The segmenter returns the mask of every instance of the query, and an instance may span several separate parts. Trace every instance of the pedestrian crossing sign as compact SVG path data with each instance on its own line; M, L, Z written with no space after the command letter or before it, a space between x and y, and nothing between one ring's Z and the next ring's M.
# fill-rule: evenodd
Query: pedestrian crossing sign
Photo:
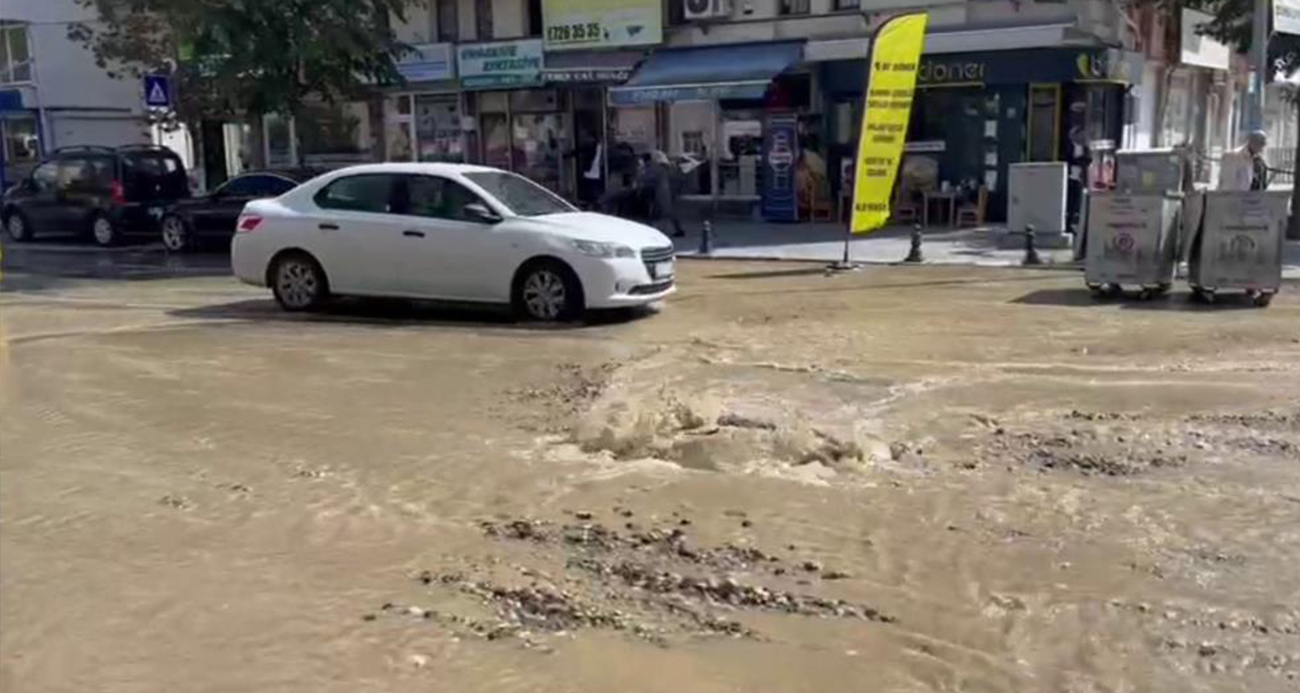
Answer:
M145 103L147 107L168 108L172 105L168 77L161 75L145 75L144 80Z

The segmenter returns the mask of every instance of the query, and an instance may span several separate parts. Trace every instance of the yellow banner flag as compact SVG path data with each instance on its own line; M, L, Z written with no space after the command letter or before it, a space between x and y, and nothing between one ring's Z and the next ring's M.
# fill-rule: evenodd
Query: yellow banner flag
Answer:
M928 16L922 13L897 16L887 21L878 29L871 50L871 60L854 177L854 191L851 229L852 233L867 233L884 226L890 215L890 201L898 171L907 132Z

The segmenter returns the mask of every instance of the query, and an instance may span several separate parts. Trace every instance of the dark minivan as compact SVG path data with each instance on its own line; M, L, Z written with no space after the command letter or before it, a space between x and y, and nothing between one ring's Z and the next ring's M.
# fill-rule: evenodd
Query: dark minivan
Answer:
M0 220L13 241L25 241L42 232L72 230L86 233L101 246L113 245L128 234L157 234L159 220L168 206L177 200L189 196L189 182L183 163L177 154L168 148L152 145L132 145L115 148L87 146L61 148L40 164L25 178L5 193L0 211Z

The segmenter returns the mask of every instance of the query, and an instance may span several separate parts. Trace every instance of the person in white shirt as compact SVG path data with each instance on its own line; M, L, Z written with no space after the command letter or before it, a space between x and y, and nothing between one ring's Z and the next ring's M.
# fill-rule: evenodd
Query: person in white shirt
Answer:
M1267 145L1267 134L1261 131L1254 131L1248 135L1246 144L1239 149L1224 155L1221 160L1220 177L1218 189L1232 191L1266 190L1268 186L1268 168L1263 154Z

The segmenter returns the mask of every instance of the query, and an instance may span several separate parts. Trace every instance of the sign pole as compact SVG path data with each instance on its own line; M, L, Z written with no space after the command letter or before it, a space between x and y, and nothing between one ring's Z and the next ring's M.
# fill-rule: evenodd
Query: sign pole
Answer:
M1251 46L1252 64L1254 71L1252 78L1252 91L1248 113L1249 131L1264 130L1265 87L1268 80L1268 61L1269 25L1272 9L1270 0L1254 0L1254 5Z
M845 230L842 257L840 261L830 264L827 268L835 272L856 271L861 267L851 260L850 251L852 236L853 216L853 205L856 194L849 196L850 206L845 224ZM868 67L868 81L864 87L863 104L863 116L865 120L870 87L870 73L872 69L872 62L875 52L876 39L881 28L889 22L887 18L875 28L871 35L866 58L866 63ZM856 159L861 156L856 147L854 152L855 164L851 169L855 174L852 183L856 189L856 175ZM846 184L842 179L841 184Z

